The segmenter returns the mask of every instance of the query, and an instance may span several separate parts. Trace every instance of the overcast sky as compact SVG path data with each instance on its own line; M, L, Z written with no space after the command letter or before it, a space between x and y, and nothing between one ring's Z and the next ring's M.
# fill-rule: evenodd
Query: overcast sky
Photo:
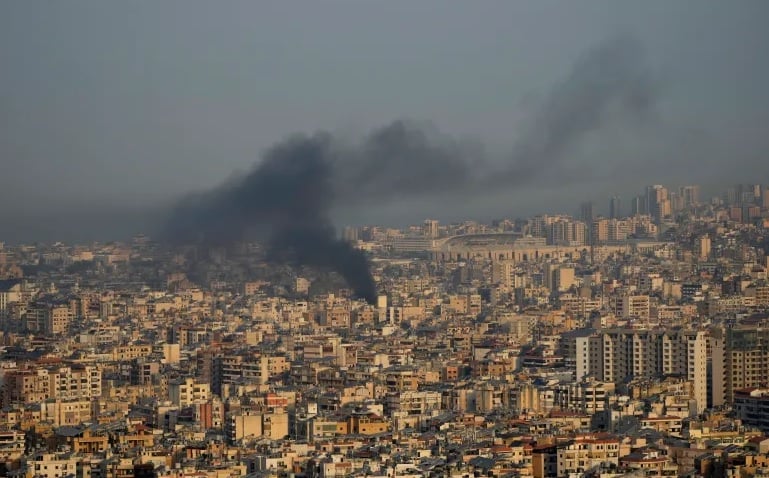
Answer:
M575 202L589 198L600 202L615 192L627 197L646 183L769 182L769 3L765 1L584 1L331 1L64 1L6 0L0 3L0 205L0 241L6 238L47 239L75 225L66 221L40 226L55 213L102 219L112 211L123 213L125 232L142 211L162 206L185 193L212 187L255 164L261 151L292 132L325 129L353 136L398 118L432 121L442 132L483 142L490 151L505 151L531 112L585 51L619 33L638 38L659 88L651 124L596 130L570 153L574 158L554 189L538 184L445 209L441 204L422 203L416 210L398 203L379 211L356 211L354 220L414 220L431 215L446 220L459 216L520 215L557 208L570 212ZM569 170L594 170L594 177L569 182Z

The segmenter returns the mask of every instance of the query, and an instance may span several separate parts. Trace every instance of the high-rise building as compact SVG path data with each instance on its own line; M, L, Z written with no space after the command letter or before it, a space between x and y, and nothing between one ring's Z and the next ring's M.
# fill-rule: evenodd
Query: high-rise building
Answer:
M670 212L674 215L684 209L683 198L677 192L670 191L669 196Z
M622 217L621 212L621 198L618 196L614 196L610 198L609 205L609 219L618 219Z
M671 212L670 202L667 188L660 185L653 185L646 188L646 212L652 216L657 224L661 223L666 217L670 216Z
M591 236L591 244L601 244L607 242L609 238L609 220L604 218L600 218L592 221Z
M562 292L570 288L575 282L575 272L574 268L566 266L562 264L553 263L549 263L544 266L543 274L544 286L553 291L560 291Z
M439 221L437 220L428 219L424 221L424 233L427 237L432 238L438 238L439 234Z
M711 248L711 241L709 235L705 235L698 238L697 243L697 253L700 259L706 259L710 256Z
M761 208L758 206L750 204L752 205L743 205L742 210L742 222L747 223L751 222L761 217Z
M723 198L727 206L740 206L757 204L761 199L761 184L739 184L729 188L725 192Z
M716 329L712 332L713 338L711 345L712 361L712 402L713 406L729 403L733 403L736 391L749 388L765 387L769 381L769 329L744 327L734 328L730 327L725 330Z
M695 185L690 185L681 187L679 193L682 199L684 208L689 208L695 206L699 203L699 186Z
M608 223L608 241L613 242L621 242L626 240L633 232L633 224L629 221L623 220L611 219Z
M586 223L581 221L575 221L571 223L571 239L572 243L579 245L583 245L587 244L588 238L588 228Z
M515 281L516 266L515 261L507 260L503 260L499 261L495 261L492 265L492 282L507 287L514 287Z
M569 223L566 221L556 221L549 226L547 230L547 243L552 245L565 244L567 243L569 232Z
M592 223L593 217L593 204L589 201L585 201L580 206L580 219L588 224Z
M549 216L546 222L542 222L533 229L538 230L544 227L544 235L548 244L553 245L585 245L587 236L587 227L585 223L581 221L575 221L571 218L567 216Z
M733 206L728 208L729 218L731 221L738 222L742 222L742 208L738 206Z
M681 376L692 382L694 399L696 400L698 413L703 412L708 406L708 372L708 337L705 331L685 331L681 330L673 333L666 333L663 337L663 367L662 374L666 376L676 375Z
M554 290L554 281L555 271L560 265L556 263L546 263L543 268L543 284L547 289Z
M745 206L754 205L760 196L760 185L748 184L741 184L736 187L737 193L737 197L738 205Z
M600 381L619 383L630 380L651 379L673 375L682 376L692 382L698 413L702 412L708 405L708 382L707 349L708 338L706 332L680 329L676 330L653 330L605 329L590 336L576 337L576 369L579 380L590 375Z
M646 208L646 200L645 196L637 196L633 198L632 205L632 212L631 210L633 216L647 214L648 212Z

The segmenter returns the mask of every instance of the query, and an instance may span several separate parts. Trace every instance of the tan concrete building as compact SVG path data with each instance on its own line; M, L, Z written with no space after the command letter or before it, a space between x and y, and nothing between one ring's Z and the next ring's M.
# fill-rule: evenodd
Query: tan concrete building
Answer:
M712 376L712 398L714 407L726 403L733 403L736 392L741 389L760 388L765 387L769 373L769 329L741 327L742 328L730 328L724 331L714 329L711 348Z
M171 402L180 407L187 407L197 403L207 402L211 397L211 393L210 384L197 381L195 379L187 377L173 381L168 385L169 399Z
M67 426L75 426L87 421L90 421L93 417L93 408L90 399L82 400L65 400L58 399L54 400L48 400L40 403L40 419L43 421L51 421L54 427Z
M621 446L619 438L610 436L578 436L575 440L565 445L558 447L557 456L557 476L570 476L576 473L581 473L597 466L610 463L618 466L621 453Z
M285 410L275 409L276 410L254 411L248 411L229 414L225 423L225 431L227 438L231 444L243 439L256 439L265 437L277 440L282 439L289 434L288 419L288 415Z
M692 395L697 402L697 408L700 413L708 406L708 336L706 332L686 330L653 330L607 329L599 333L584 337L577 337L576 368L579 378L591 376L599 380L616 383L630 379L637 380L651 379L669 375L682 376L693 383Z
M6 373L3 389L4 404L16 402L26 403L35 402L43 402L49 399L75 400L97 398L101 396L102 390L101 385L102 374L98 367L86 365L74 365L50 368L38 368L22 370L13 370Z

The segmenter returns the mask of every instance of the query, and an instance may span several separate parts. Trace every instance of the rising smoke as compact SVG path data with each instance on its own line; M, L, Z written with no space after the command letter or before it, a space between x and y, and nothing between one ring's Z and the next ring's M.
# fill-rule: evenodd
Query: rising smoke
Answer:
M209 192L188 197L175 209L167 224L164 236L174 240L213 244L226 244L248 238L260 239L268 244L269 258L333 270L341 274L357 296L371 302L375 301L376 289L364 254L338 239L329 214L338 204L369 204L385 202L392 199L447 194L480 194L520 185L547 173L564 158L585 135L600 128L608 118L644 118L655 100L655 89L638 43L627 37L617 37L598 45L577 61L567 77L555 86L523 132L504 161L490 161L477 149L417 123L399 120L376 130L357 143L346 143L328 133L294 136L272 147L252 171Z
M257 167L244 177L234 179L213 191L189 197L178 205L166 226L165 235L171 240L224 245L249 238L261 240L267 243L268 256L273 260L335 270L341 274L357 296L373 303L376 297L376 289L364 254L338 238L328 216L334 195L332 184L334 142L329 134L318 134L313 136L296 136L271 148Z

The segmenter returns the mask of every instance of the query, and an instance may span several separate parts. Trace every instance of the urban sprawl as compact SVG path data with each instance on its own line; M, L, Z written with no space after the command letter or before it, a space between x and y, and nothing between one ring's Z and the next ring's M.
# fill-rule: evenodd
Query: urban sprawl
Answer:
M651 185L633 199L613 197L599 208L583 202L572 215L543 215L522 219L444 224L432 219L408 228L345 227L340 237L365 253L379 292L374 304L353 296L351 285L333 272L272 261L262 243L244 242L222 246L167 246L141 234L124 243L0 245L0 476L19 478L445 477L607 477L636 476L749 477L769 472L769 187L737 185L713 198L702 198L698 186L671 188Z

